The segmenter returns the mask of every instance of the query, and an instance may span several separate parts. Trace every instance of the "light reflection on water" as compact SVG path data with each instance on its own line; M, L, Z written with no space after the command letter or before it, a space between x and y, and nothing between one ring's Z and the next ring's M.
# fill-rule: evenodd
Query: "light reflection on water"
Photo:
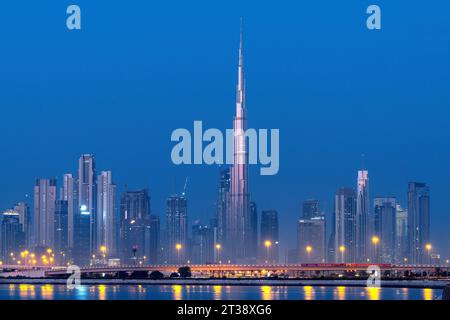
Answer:
M302 287L290 286L229 286L215 285L211 286L201 285L163 285L159 286L143 285L92 285L82 286L77 289L69 290L63 285L49 285L9 284L11 285L0 285L0 300L68 300L188 300L310 300L432 300L441 295L441 290L429 289L385 288L379 289L375 288L339 287L320 287L306 286Z

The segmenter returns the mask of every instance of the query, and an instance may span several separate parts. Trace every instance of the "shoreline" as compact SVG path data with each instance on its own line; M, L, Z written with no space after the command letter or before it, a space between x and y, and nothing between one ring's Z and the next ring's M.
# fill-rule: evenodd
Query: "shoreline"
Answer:
M278 286L303 287L307 286L318 287L338 287L342 286L349 287L367 287L367 280L280 280L260 279L256 280L220 279L164 279L160 280L140 279L81 279L82 285L146 285L161 286L184 285L213 286ZM381 282L381 288L390 288L431 289L441 289L450 284L450 279L445 280L386 280ZM21 279L7 278L0 279L0 285L16 284L37 285L67 285L67 279L23 278Z

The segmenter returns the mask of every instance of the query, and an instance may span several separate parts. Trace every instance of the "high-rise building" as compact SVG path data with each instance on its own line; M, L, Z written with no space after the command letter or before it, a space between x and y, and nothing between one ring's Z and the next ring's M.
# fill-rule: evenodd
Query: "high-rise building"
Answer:
M66 262L66 258L68 255L68 248L69 250L68 241L68 201L64 200L57 200L56 202L54 232L55 237L54 246L54 251L56 255L56 262L63 266Z
M275 210L266 210L261 212L261 229L260 233L261 237L260 241L261 243L261 260L270 263L279 263L279 227L278 212Z
M14 204L13 211L18 213L19 215L20 224L22 225L22 229L25 235L25 245L26 247L30 247L32 245L31 241L32 225L32 218L29 206L25 203L24 202L20 202L15 205Z
M73 251L74 245L74 220L76 215L77 217L79 213L78 198L78 180L71 174L64 174L63 179L63 185L61 189L60 199L66 201L68 205L68 225L67 229L68 233L68 248Z
M74 259L76 263L83 265L87 264L90 260L91 255L96 252L95 244L96 223L96 202L97 198L96 187L96 179L95 160L93 155L85 154L79 158L78 179L78 207L75 213L74 220Z
M106 251L109 256L116 254L116 212L116 186L113 182L111 171L102 171L97 180L97 202L96 243L97 252L100 252L100 247L106 247Z
M215 248L214 239L214 231L210 226L204 225L197 221L192 227L192 234L191 239L189 259L191 263L196 264L210 264L214 262L214 252Z
M174 195L167 199L166 221L167 225L167 249L166 247L167 260L173 263L181 263L186 261L188 246L188 227L187 204L187 199L183 196L178 196Z
M335 201L335 206L334 219L335 223L334 228L334 244L335 262L356 262L356 229L357 220L356 217L356 195L354 189L348 188L342 188L337 191Z
M426 247L430 242L430 191L428 186L424 183L410 182L408 188L408 229L409 261L413 264L419 264L428 262L427 256Z
M249 263L256 263L258 256L258 216L257 205L254 201L250 203L250 208L249 212L250 216L249 220L250 226L248 229L249 231L248 236L246 236L246 242L248 246L248 254L247 258Z
M236 113L233 124L234 134L234 160L231 172L231 188L229 213L227 215L226 227L227 245L225 249L229 259L235 262L244 262L248 260L251 249L246 242L246 236L250 231L249 215L250 207L249 180L248 171L248 148L245 134L247 129L247 112L245 98L245 84L243 58L242 32L241 31L239 53L238 76L236 107Z
M230 186L231 182L230 173L230 168L225 169L220 171L220 175L218 187L217 208L216 218L217 220L217 237L216 242L220 244L225 243L226 239L226 233L227 229L226 225L227 221L227 213L229 212L230 204Z
M368 240L370 237L371 229L369 223L369 209L370 205L369 200L369 175L368 171L364 170L358 171L357 190L357 203L356 226L356 249L355 256L356 262L365 262L368 257Z
M33 231L33 243L35 248L53 248L54 244L54 229L55 215L56 193L56 179L36 179L34 190L34 217L33 222L34 226Z
M298 257L300 263L325 263L326 245L325 239L326 235L326 225L324 216L311 216L311 219L300 219L298 222L297 245L298 249Z
M379 263L395 263L396 241L396 220L397 200L393 197L389 197L387 198L374 198L374 210L373 212L374 228L373 236L378 238L378 241L373 241L371 244L372 261Z
M155 217L152 218L151 213L150 196L147 189L136 191L129 191L125 192L121 195L120 206L120 242L119 246L122 259L127 262L134 262L139 259L144 260L144 257L149 258L150 250L152 243L152 237L159 237L159 218ZM155 225L156 221L158 225Z
M315 217L321 216L320 206L320 202L318 200L310 199L311 200L306 200L303 202L302 211L302 219L306 219L307 220L312 218Z
M400 204L397 204L396 213L396 263L403 263L407 262L408 256L408 214L407 210L403 209Z
M23 230L22 224L20 222L20 217L18 213L11 211L7 211L0 215L0 260L13 264L13 261L11 261L11 253L17 256L21 249L24 248L25 242L25 234Z
M145 242L149 243L148 250L146 250L146 255L148 258L148 264L155 264L159 263L160 257L159 258L160 252L160 220L159 216L154 215L150 215L150 222L148 228L148 232L145 233L148 235L149 240Z

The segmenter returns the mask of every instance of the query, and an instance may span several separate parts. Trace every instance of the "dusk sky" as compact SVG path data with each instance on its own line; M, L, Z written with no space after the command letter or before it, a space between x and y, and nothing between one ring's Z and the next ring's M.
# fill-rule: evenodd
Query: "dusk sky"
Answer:
M111 170L119 190L149 187L152 198L152 212L164 218L166 197L183 191L185 177L190 178L187 192L190 223L199 218L206 224L214 214L219 170L217 166L174 166L170 159L172 131L178 128L193 129L193 120L202 120L206 128L231 129L235 109L240 16L244 22L244 53L247 87L248 122L251 128L280 128L280 173L273 177L259 176L259 167L252 167L250 192L259 209L279 210L283 250L295 247L296 227L302 201L309 198L319 199L328 218L332 214L335 190L345 186L356 188L357 171L362 165L361 154L365 154L365 166L369 170L371 199L377 196L396 196L405 208L408 181L426 182L431 188L432 243L445 259L450 254L450 1L435 0L422 7L410 1L353 0L347 1L160 1L137 0L133 2L75 0L71 1L13 1L0 5L0 118L1 122L0 157L0 211L30 196L27 201L32 206L33 183L36 177L60 177L65 173L76 173L78 158L83 153L94 153L98 170ZM366 7L376 3L382 8L382 31L371 31L366 28ZM66 27L66 9L69 4L78 4L82 11L82 31L69 31Z

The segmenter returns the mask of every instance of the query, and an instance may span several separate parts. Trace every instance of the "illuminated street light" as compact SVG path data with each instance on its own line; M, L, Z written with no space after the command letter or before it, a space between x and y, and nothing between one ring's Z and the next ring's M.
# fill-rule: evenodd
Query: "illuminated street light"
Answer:
M374 261L375 263L378 262L379 259L378 254L378 245L380 242L380 238L377 236L373 236L372 239L372 243L374 246Z
M309 244L306 248L306 250L308 257L308 262L310 262L310 257L313 250L313 249Z
M432 245L430 244L426 244L426 246L425 246L427 251L429 263L431 266L431 255Z
M267 252L266 251L267 255L266 263L269 263L270 251L271 245L272 247L272 242L270 240L266 240L268 241L265 241L264 245L265 245Z
M176 244L175 249L176 247L178 258L178 264L181 264L181 251L183 247L182 244Z
M341 259L342 261L340 262L344 263L345 259L344 260L345 256L346 248L344 245L341 245L339 248L339 250L341 254Z
M216 256L217 262L221 263L220 262L220 252L222 248L221 244L217 244L216 243L215 248L217 252L217 258Z

